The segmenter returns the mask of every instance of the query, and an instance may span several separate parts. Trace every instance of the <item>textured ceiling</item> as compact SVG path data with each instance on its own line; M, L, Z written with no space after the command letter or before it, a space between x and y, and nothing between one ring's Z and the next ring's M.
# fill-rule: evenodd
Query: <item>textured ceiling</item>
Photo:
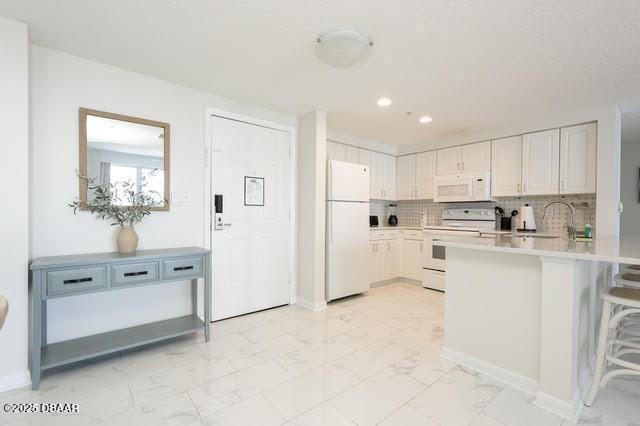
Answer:
M193 0L155 2L148 0L1 0L0 15L29 23L34 42L87 58L296 115L317 107L327 109L330 128L399 146L434 140L439 136L506 125L566 108L589 106L640 95L640 5L637 0L451 1L406 0L393 2L362 0L229 1ZM374 52L366 62L348 70L333 69L320 62L312 53L316 35L341 27L357 28L375 40ZM382 95L390 97L394 103L384 111L374 103ZM432 124L418 125L417 118L424 113L433 116ZM405 111L414 111L413 121L406 118Z

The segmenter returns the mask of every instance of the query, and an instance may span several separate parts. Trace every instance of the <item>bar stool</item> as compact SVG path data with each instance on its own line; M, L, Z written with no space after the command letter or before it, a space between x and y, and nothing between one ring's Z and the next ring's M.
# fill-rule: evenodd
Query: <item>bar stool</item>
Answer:
M616 274L613 279L615 284L619 286L640 288L640 269L637 273L631 273L629 272Z
M622 375L634 375L640 377L640 364L622 359L623 356L631 354L640 354L640 337L620 338L618 328L622 320L633 314L640 314L640 288L620 287L613 287L601 293L602 305L602 312L596 357L595 373L589 393L584 403L588 406L592 405L597 395L599 388L603 388L612 378ZM621 368L611 369L605 373L606 367L614 365Z
M7 317L9 308L8 301L4 296L0 294L0 328L1 330Z

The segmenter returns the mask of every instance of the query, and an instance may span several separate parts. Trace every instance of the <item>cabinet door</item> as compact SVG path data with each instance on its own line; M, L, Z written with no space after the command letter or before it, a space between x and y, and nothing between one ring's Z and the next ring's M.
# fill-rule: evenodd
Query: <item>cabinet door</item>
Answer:
M377 175L378 167L371 164L376 161L372 157L373 152L363 149L358 149L358 164L365 165L369 166L369 171L370 183L369 187L370 191L370 199L379 199L380 195L379 190L377 186Z
M368 262L369 268L368 266L369 283L376 282L376 267L377 267L376 263L377 259L376 254L377 256L376 249L376 242L369 242L368 247Z
M384 199L383 194L384 194L382 186L383 174L382 166L383 168L382 158L381 154L374 152L369 152L369 160L370 182L370 198L375 199Z
M387 200L396 200L396 157L389 155L381 154L382 171L382 176L381 187L383 190L383 198Z
M386 279L387 269L387 261L386 263L387 256L386 245L387 241L375 241L375 263L374 267L375 275L375 282L382 281Z
M338 143L327 141L326 146L326 151L328 159L332 160L345 161L346 155L346 146Z
M534 195L559 194L559 140L560 134L559 129L552 130L527 134L523 135L523 141L522 156L523 160L522 167L522 195Z
M560 194L566 194L591 193L596 193L596 123L591 123L560 129Z
M416 154L415 169L415 179L416 199L433 199L434 191L434 178L436 171L436 152L433 151ZM397 167L400 167L399 162Z
M357 164L359 163L359 149L356 147L345 145L345 159L344 161Z
M403 265L404 277L416 280L421 280L421 260L422 258L420 249L422 244L420 241L414 240L403 240Z
M396 192L398 200L410 200L415 198L416 162L416 155L408 155L406 156L397 157L396 178Z
M516 136L492 141L491 193L492 197L518 196L521 195L522 166L522 136Z
M471 172L490 171L491 167L491 141L483 142L466 145L461 146L461 170L465 172Z
M437 174L439 175L456 174L460 172L461 166L461 146L437 150Z
M391 279L396 278L400 276L400 240L396 239L387 241L387 279Z

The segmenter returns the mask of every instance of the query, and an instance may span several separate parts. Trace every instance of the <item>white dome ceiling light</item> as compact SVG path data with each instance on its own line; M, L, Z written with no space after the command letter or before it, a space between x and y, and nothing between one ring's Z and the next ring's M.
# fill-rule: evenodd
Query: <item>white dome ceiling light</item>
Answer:
M392 101L388 98L382 97L377 101L377 105L383 107L385 107L391 105Z
M419 119L419 122L424 124L428 123L432 121L432 118L428 116L424 116Z
M365 59L372 51L373 42L370 38L359 32L354 30L335 30L322 35L317 38L316 49L315 48L316 56L328 65L339 68L348 68Z

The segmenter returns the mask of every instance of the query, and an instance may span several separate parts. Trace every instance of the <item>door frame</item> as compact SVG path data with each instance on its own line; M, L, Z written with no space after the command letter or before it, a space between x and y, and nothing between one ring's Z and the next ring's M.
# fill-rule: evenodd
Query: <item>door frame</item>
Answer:
M212 168L213 144L213 134L211 126L211 117L217 117L237 121L281 131L288 132L290 139L289 145L290 185L290 210L289 287L289 304L295 304L297 300L296 272L297 268L296 256L297 238L297 218L296 214L297 204L297 162L296 127L282 124L236 113L211 107L205 107L204 116L205 125L204 158L204 196L205 200L203 213L204 217L204 239L205 247L213 250L212 243L213 221L212 223L213 198L211 194Z

